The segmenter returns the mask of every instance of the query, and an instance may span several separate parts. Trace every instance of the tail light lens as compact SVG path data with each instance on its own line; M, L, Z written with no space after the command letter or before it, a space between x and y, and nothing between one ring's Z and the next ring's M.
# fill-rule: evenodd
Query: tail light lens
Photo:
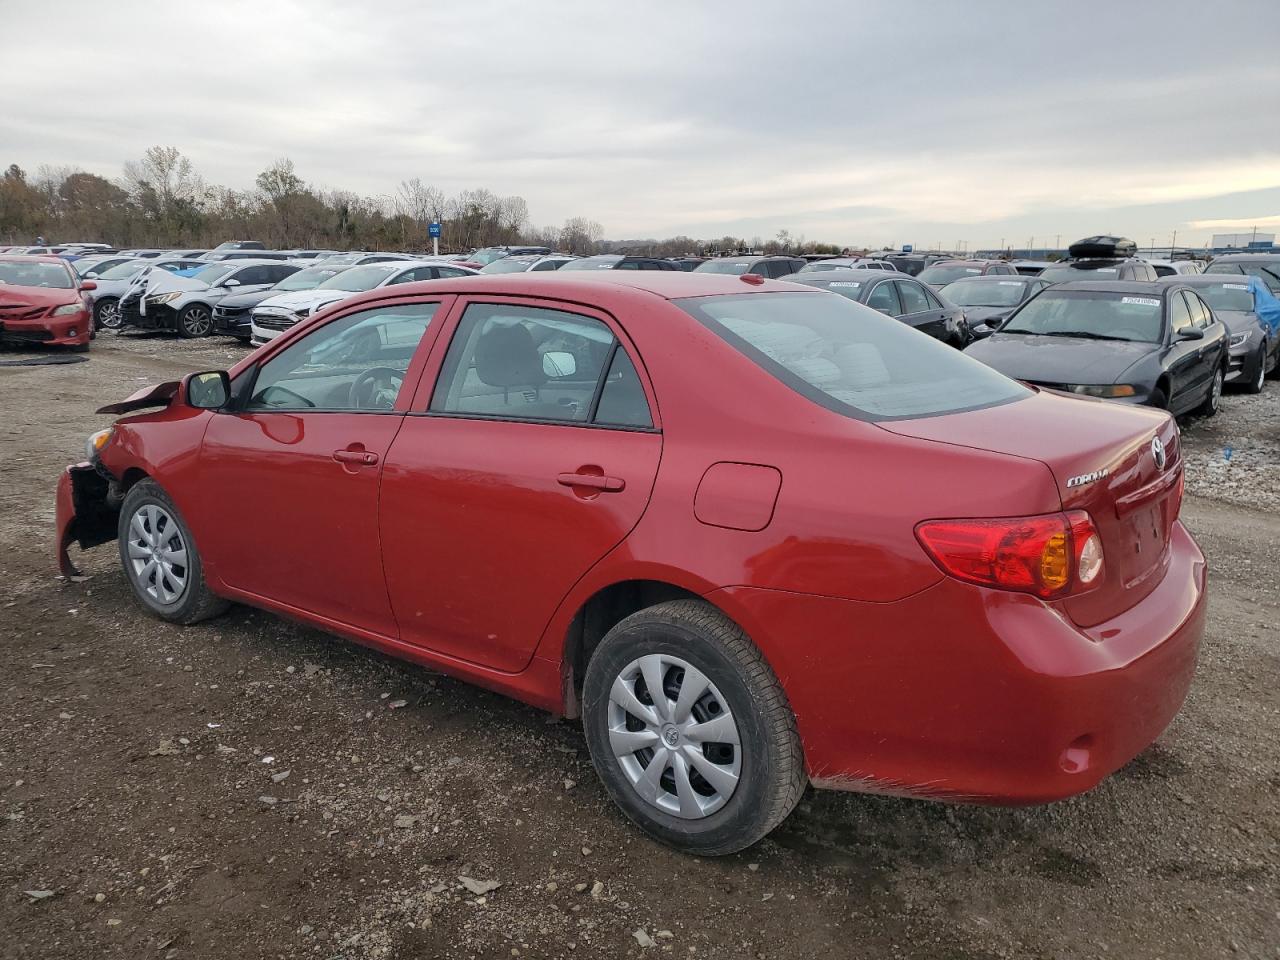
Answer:
M1103 570L1103 544L1089 515L1084 510L1029 517L928 521L917 525L916 536L926 551L945 573L964 581L1002 589L1029 593L1045 599L1058 599L1096 587L1100 584Z

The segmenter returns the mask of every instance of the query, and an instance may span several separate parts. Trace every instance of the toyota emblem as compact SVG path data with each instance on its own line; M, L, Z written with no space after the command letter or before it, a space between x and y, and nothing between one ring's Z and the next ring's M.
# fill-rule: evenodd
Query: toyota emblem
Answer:
M1151 450L1157 469L1163 470L1166 464L1166 452L1163 444L1159 437L1154 437L1151 443Z

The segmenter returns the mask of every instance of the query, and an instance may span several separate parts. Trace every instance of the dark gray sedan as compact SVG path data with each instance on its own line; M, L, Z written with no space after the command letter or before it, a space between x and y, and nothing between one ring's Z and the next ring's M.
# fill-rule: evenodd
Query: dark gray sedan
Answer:
M941 297L926 284L897 271L856 269L794 273L781 279L826 290L878 310L924 333L958 348L963 348L971 339L963 310Z
M1075 281L1051 285L1026 303L989 337L972 344L965 352L1011 377L1056 390L1166 408L1176 415L1192 411L1211 416L1217 411L1228 365L1226 328L1195 290L1181 280L1168 282L1136 281Z
M986 338L1020 306L1050 284L1034 277L988 275L963 278L947 284L939 290L940 295L948 301L962 307L969 327L975 338Z
M1258 318L1254 306L1254 297L1249 288L1248 277L1225 274L1204 274L1169 279L1190 287L1209 304L1215 315L1227 327L1229 360L1225 383L1251 393L1261 393L1267 377L1280 374L1280 337Z

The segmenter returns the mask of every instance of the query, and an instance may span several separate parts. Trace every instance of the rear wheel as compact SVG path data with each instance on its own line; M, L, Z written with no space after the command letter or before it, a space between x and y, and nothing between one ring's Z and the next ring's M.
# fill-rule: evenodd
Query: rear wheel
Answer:
M121 319L118 298L108 297L96 301L94 305L94 319L97 326L102 328L114 330L121 326Z
M745 633L713 607L696 600L679 600L647 608L623 620L604 637L588 665L583 692L584 728L593 763L613 800L644 832L678 849L709 856L732 854L755 843L785 819L799 800L806 781L800 741L792 711L779 681Z
M190 532L174 504L162 488L152 480L143 480L134 485L125 497L119 516L118 545L125 576L138 599L156 616L175 623L191 624L224 612L230 603L212 594L205 583L201 560Z
M183 309L178 318L178 333L185 338L201 338L209 336L212 331L213 321L210 309L203 304L196 303Z
M1195 411L1199 415L1207 417L1213 416L1218 412L1224 381L1224 372L1222 367L1217 367L1214 372L1206 399L1202 403Z

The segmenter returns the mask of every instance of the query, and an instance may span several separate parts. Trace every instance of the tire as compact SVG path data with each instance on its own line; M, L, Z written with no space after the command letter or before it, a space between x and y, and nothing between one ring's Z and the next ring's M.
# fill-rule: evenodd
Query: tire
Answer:
M211 333L213 328L212 312L207 305L196 303L188 306L182 310L177 319L177 331L184 338L191 339L208 337Z
M1249 382L1241 386L1244 393L1251 394L1260 394L1264 388L1266 380L1266 348L1264 344L1255 355L1256 372Z
M158 484L148 479L136 483L124 498L118 524L118 543L123 572L135 595L150 612L161 619L180 624L192 624L222 613L230 606L229 602L213 594L205 582L201 560L189 529L170 498ZM175 563L172 559L180 549L186 563ZM157 548L165 551L159 564L154 563Z
M107 297L94 302L93 314L95 325L99 328L117 330L122 326L119 311L119 299L112 297Z
M1280 348L1278 348L1272 355L1274 362L1272 369L1265 374L1267 379L1280 379ZM1264 357L1267 355L1264 351Z
M1165 391L1158 387L1149 395L1147 405L1159 409L1168 409L1168 400Z
M1203 402L1193 411L1198 415L1206 417L1213 417L1218 411L1224 380L1224 369L1220 366L1215 369L1208 394Z
M783 688L757 648L738 626L706 602L680 599L641 610L613 626L595 650L586 671L583 693L584 730L592 761L609 794L628 818L650 836L679 850L703 856L725 856L749 847L779 825L797 805L807 781L796 722ZM644 676L663 676L662 706L655 706L644 682ZM689 710L682 710L678 695L691 681L701 693ZM690 735L698 727L712 736Z

